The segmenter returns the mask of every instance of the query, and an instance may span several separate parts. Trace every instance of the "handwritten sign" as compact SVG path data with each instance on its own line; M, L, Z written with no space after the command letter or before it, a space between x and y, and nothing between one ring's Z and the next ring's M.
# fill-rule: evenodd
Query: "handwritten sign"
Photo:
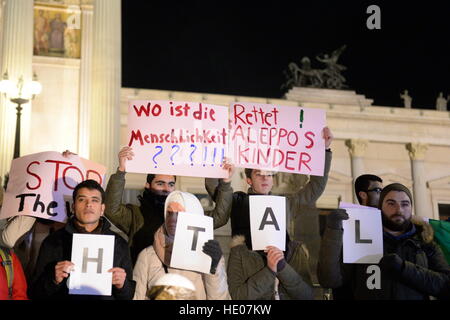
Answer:
M383 256L383 235L381 215L381 211L375 208L367 207L347 207L341 203L340 208L344 208L347 212L349 216L349 220L343 220L343 227L344 231L343 238L343 263L368 264L377 264Z
M322 131L325 126L325 110L294 107L286 107L266 104L248 103L238 103L230 104L231 119L230 142L229 152L234 164L239 167L269 170L323 176L325 156L325 142L322 136Z
M94 179L102 185L104 183L106 168L101 165L75 155L64 157L59 152L42 152L15 159L11 163L10 177L4 197L4 201L0 214L1 219L19 215L27 215L61 222L65 222L70 212L70 206L72 202L72 196L73 190L78 183L88 179Z
M264 250L268 246L274 246L283 251L285 250L286 236L286 198L279 196L249 196L250 220L252 247L253 250Z
M202 252L202 248L205 242L213 238L213 220L211 217L194 214L193 213L179 212L178 214L177 223L171 259L170 266L174 268L197 271L204 273L210 273L211 261L211 257Z
M227 156L228 144L228 107L219 106L202 103L170 101L140 101L130 101L128 116L128 146L132 147L135 155L133 160L127 162L127 171L139 173L154 173L189 176L212 177L222 178L227 176L222 167L223 158Z
M69 294L98 295L110 296L112 289L112 273L107 271L113 267L114 247L114 235L108 235L78 234L74 233L73 238L71 261L75 264L74 269L70 274L68 285L69 289Z

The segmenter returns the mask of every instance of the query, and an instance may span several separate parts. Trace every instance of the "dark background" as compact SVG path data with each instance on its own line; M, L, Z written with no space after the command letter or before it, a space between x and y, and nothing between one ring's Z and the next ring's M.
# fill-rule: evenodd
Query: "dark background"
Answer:
M346 66L347 70L342 73L349 88L374 100L374 104L385 106L404 106L399 94L406 88L412 97L412 108L434 109L437 95L442 91L446 98L450 90L450 1L393 1L389 2L349 1L238 1L196 1L176 2L154 0L150 1L122 1L123 67L122 87L127 87L279 98L286 92L280 89L285 80L284 72L291 61L300 65L301 57L308 56L311 60L313 68L325 67L315 59L315 55L331 52L346 43L347 47L338 62ZM381 30L370 30L366 27L367 7L373 3L381 8Z

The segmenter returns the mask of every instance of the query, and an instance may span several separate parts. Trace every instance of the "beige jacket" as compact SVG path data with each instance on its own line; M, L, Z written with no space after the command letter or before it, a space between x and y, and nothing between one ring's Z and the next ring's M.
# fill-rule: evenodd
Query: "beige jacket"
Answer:
M189 279L194 285L196 289L196 300L231 300L228 290L227 278L224 259L222 256L214 275L210 274L205 274L198 272L178 269L167 267L168 273L175 273L183 276ZM147 293L158 279L165 274L165 270L161 261L154 250L153 246L149 246L140 252L135 266L133 272L133 278L136 282L136 287L134 300L148 300Z

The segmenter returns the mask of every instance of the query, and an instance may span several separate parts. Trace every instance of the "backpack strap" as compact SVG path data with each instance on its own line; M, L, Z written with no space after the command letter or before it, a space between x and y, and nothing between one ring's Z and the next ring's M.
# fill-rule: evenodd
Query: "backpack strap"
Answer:
M13 264L12 257L9 249L7 248L0 248L0 255L2 260L1 264L5 269L8 286L8 290L9 298L12 299L13 287L13 276L14 278Z

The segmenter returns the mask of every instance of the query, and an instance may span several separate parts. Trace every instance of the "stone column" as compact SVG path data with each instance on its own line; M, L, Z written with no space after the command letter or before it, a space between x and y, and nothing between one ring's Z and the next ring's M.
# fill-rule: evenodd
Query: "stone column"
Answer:
M424 217L433 218L432 213L432 209L427 190L426 183L424 163L425 155L428 148L427 144L413 143L406 144L406 149L408 150L411 161L411 165L413 182L413 205L414 211L416 215Z
M90 116L92 92L92 49L93 43L92 39L93 27L93 5L82 5L81 10L81 32L82 36L81 43L80 80L80 97L79 116L78 139L78 154L83 157L89 158Z
M94 0L93 30L92 77L92 96L90 134L90 141L89 158L94 161L104 164L107 168L109 173L114 172L117 165L117 154L119 150L120 136L120 100L121 78L121 0Z
M2 51L0 65L1 77L7 69L9 78L16 83L22 75L24 82L32 80L33 31L33 0L6 0L2 12ZM15 140L16 110L16 104L12 103L1 95L0 100L0 174L2 178L5 173L9 171L11 162L13 158L13 152ZM27 129L27 122L29 122L31 111L30 103L23 105L21 128ZM29 140L27 136L27 130L22 130L21 141L26 142ZM21 143L21 151L24 155L24 143Z
M349 139L345 141L345 144L348 148L351 159L351 168L353 183L357 177L365 173L363 157L365 153L366 149L368 145L368 141L360 139ZM355 192L353 192L353 201L358 204L358 201ZM353 185L351 189L354 189Z

